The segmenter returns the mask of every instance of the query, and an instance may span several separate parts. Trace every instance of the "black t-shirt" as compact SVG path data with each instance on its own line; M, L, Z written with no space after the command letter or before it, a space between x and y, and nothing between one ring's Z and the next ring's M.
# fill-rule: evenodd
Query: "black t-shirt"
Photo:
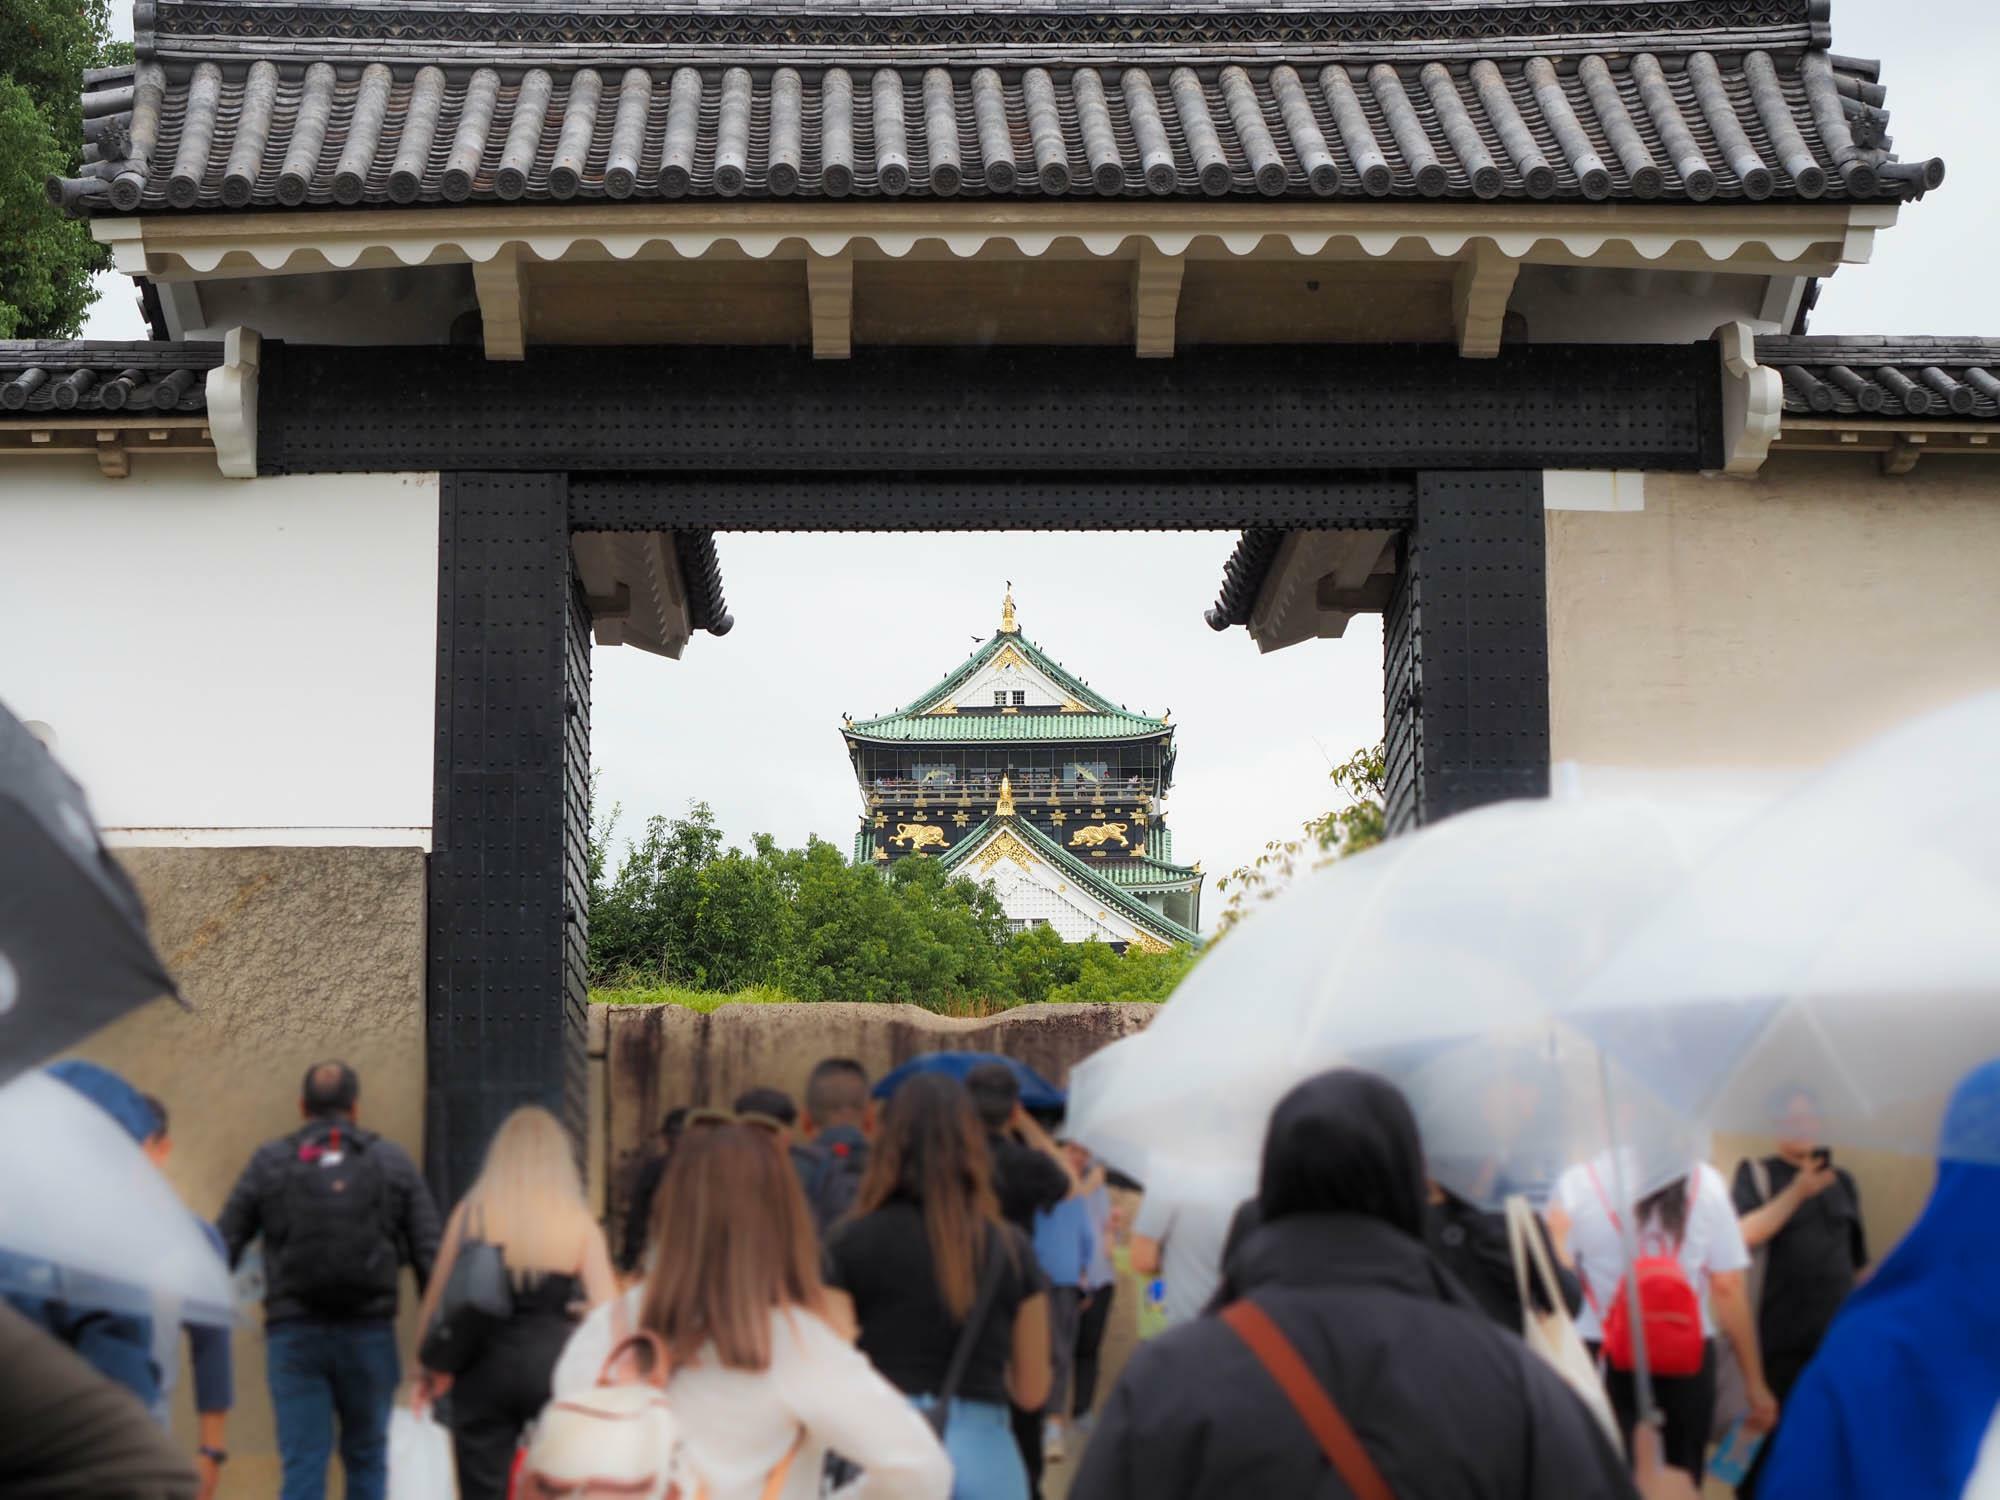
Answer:
M1067 1172L1049 1156L1006 1135L989 1135L988 1144L993 1166L993 1181L1003 1217L1026 1234L1032 1236L1036 1213L1056 1206L1070 1195L1071 1180Z
M1760 1345L1767 1359L1802 1361L1814 1352L1868 1259L1855 1182L1847 1172L1836 1167L1836 1181L1800 1205L1780 1231L1767 1243L1758 1316ZM1733 1184L1733 1201L1740 1215L1750 1213L1770 1201L1759 1192L1751 1162L1740 1163ZM1779 1156L1765 1157L1771 1197L1784 1191L1797 1174L1797 1168Z
M906 1394L936 1394L942 1386L962 1329L940 1297L921 1209L913 1200L894 1200L875 1212L836 1225L826 1248L828 1281L852 1297L860 1328L859 1347L885 1378ZM1026 1237L1011 1228L1004 1230L1008 1260L958 1393L962 1399L999 1403L1006 1402L1005 1371L1012 1351L1012 1328L1021 1302L1048 1289Z

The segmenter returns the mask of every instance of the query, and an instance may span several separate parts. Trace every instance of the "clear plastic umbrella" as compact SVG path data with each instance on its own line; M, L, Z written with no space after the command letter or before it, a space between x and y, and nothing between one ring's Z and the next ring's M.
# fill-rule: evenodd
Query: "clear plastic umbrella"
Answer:
M1417 1111L1433 1172L1445 1186L1474 1202L1496 1207L1509 1191L1542 1196L1562 1168L1621 1139L1662 1183L1683 1172L1702 1150L1694 1121L1617 1068L1610 1077L1621 1118L1607 1115L1603 1059L1562 1020L1562 1009L1627 932L1674 889L1707 847L1744 814L1741 802L1677 807L1626 800L1507 803L1463 815L1316 872L1248 918L1197 965L1146 1032L1101 1051L1072 1073L1069 1130L1109 1161L1145 1181L1149 1155L1183 1163L1254 1163L1271 1107L1293 1083L1339 1063L1371 1067L1403 1085Z
M234 1293L228 1270L191 1213L123 1127L78 1091L39 1072L29 1072L0 1085L0 1291L124 1313L227 1325L234 1321Z
M1837 762L1719 844L1678 895L1632 935L1578 996L1571 1022L1675 1109L1705 1119L1716 1129L1768 1135L1782 1117L1810 1120L1825 1143L1934 1156L1950 1091L1969 1069L2000 1054L2000 693L1989 693L1909 723ZM1992 1145L1944 1141L1944 1155L1967 1152L1991 1164Z

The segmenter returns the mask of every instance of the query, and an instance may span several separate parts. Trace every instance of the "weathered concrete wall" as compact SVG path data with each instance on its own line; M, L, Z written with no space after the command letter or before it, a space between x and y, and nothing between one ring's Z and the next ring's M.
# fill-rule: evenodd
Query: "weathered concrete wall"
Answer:
M1871 461L1837 455L1780 455L1755 482L1650 473L1639 512L1550 511L1547 526L1552 760L1651 769L1814 766L1912 715L2000 683L2000 591L1991 584L1991 560L2000 554L2000 468L1980 459L1931 459L1906 476L1883 477Z
M362 1078L361 1118L420 1158L423 1111L425 876L423 852L412 848L128 848L119 854L146 901L156 944L194 1007L192 1014L160 1001L94 1036L78 1052L118 1070L169 1106L174 1149L168 1172L193 1210L214 1217L254 1146L297 1125L300 1077L312 1062L335 1055L355 1066ZM223 1485L224 1496L271 1496L278 1488L274 1431L265 1380L261 1320L253 1315L234 1339L237 1396ZM176 1394L178 1429L193 1452L191 1385L184 1370ZM413 1323L414 1301L406 1296L405 1323Z
M1143 1028L1157 1008L1147 1004L1027 1006L977 1021L942 1017L913 1006L819 1003L724 1006L709 1015L666 1005L593 1007L593 1032L603 1025L608 1188L614 1228L621 1222L631 1183L667 1110L677 1105L725 1107L743 1090L756 1085L776 1086L800 1098L812 1066L830 1055L856 1058L876 1078L920 1053L960 1049L1000 1052L1021 1060L1060 1085L1075 1063L1108 1043Z

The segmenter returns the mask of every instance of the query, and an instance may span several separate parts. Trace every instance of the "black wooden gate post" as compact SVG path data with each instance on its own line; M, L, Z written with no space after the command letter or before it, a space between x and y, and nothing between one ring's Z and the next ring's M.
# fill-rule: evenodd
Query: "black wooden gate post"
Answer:
M1385 696L1386 816L1392 834L1506 797L1545 796L1549 786L1549 715L1544 514L1539 470L1425 472L1418 476L1415 520L1404 537L1401 567L1385 619Z
M434 834L428 888L426 1166L433 1190L448 1204L470 1184L492 1131L513 1107L533 1103L550 1108L581 1143L585 1124L585 938L589 682L588 621L571 574L565 474L447 472L441 477Z

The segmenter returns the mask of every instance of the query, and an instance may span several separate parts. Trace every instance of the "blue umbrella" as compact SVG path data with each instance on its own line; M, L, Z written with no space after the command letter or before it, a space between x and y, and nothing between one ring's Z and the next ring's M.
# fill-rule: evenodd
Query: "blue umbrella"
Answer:
M921 1055L897 1067L879 1080L873 1090L876 1098L888 1098L907 1079L920 1073L941 1073L963 1081L971 1070L982 1065L995 1063L1008 1067L1019 1083L1021 1103L1030 1111L1060 1111L1066 1107L1066 1095L1029 1066L1015 1059L994 1053L971 1051L943 1051Z

